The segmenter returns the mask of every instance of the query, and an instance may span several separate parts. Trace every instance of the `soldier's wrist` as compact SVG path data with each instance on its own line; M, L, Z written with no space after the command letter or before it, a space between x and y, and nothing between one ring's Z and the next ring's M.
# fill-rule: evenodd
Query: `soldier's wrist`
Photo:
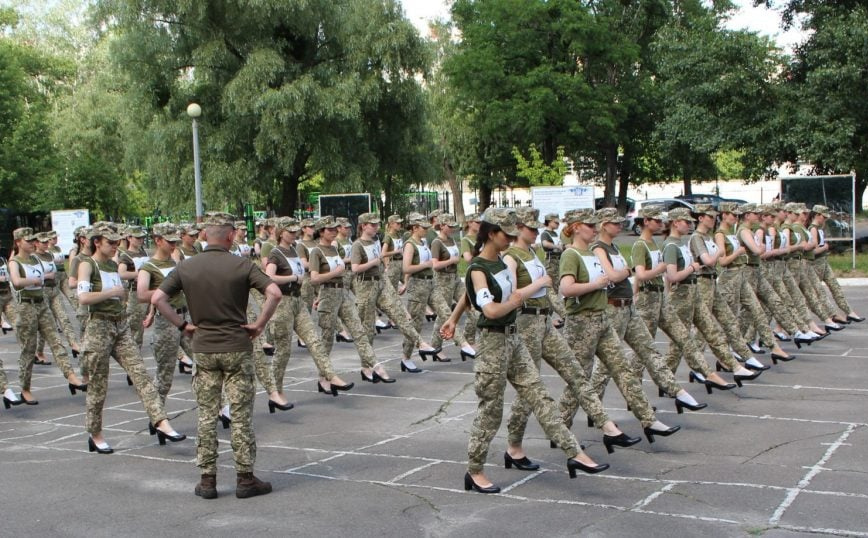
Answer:
M179 332L183 332L188 325L188 323L185 319L182 324L178 326L178 328Z

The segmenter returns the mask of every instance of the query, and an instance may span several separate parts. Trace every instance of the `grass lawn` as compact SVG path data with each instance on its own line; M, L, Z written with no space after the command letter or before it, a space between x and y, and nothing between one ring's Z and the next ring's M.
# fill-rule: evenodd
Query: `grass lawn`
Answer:
M852 254L850 253L829 256L829 263L838 278L852 278L856 277L863 278L868 277L868 253L864 252L856 254L856 269L852 270Z

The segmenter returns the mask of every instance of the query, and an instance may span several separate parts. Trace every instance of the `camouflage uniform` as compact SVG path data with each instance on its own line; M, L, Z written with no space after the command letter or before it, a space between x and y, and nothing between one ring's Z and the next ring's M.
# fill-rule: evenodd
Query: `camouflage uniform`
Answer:
M803 277L809 285L817 301L815 311L820 318L824 320L832 317L835 313L833 304L830 302L829 297L823 288L819 277L814 267L816 257L813 249L805 252L802 259L802 271ZM801 228L804 232L806 240L810 240L811 236L810 231L800 225Z
M832 314L826 302L821 299L805 271L807 264L802 260L807 256L806 252L800 250L792 253L787 262L788 268L798 289L803 297L806 307L822 320L829 318ZM808 241L807 230L798 223L794 222L788 225L789 236L791 245L799 245ZM787 203L786 208L787 212L798 214L804 209L804 204L798 203Z
M470 345L475 345L477 333L477 325L479 316L479 312L474 309L470 309L465 312L464 338ZM465 251L472 254L476 241L476 235L466 234L461 238L459 245L461 258L458 271L462 281L466 275L467 263L464 257ZM465 222L479 221L479 214L472 214L466 216Z
M481 349L474 363L475 381L475 391L478 399L477 414L472 425L468 447L468 472L473 474L482 472L490 445L502 422L505 386L508 381L533 410L547 436L561 448L570 459L582 453L575 438L557 415L557 410L543 383L530 355L514 325L517 312L513 311L505 317L491 320L481 314L479 322L482 336ZM482 308L476 301L476 293L469 275L474 271L480 271L485 275L493 301L500 302L506 300L513 291L506 265L500 260L492 261L476 256L469 267L466 289L473 307L482 313ZM494 220L508 234L515 235L514 216L503 209L490 208L482 218Z
M47 251L42 253L38 252L33 253L41 262L46 273L55 272L55 280L45 280L43 288L44 300L48 307L56 324L60 327L70 347L80 347L60 298L60 292L57 286L58 280L65 279L65 273L59 271L53 254ZM44 350L45 342L43 338L37 335L37 352L41 354ZM50 238L47 232L37 234L40 242L48 242Z
M824 282L829 289L835 302L840 310L848 315L852 310L844 295L843 291L828 262L828 251L816 255L811 265L816 273L820 282ZM816 228L818 237L818 246L823 246L826 244L825 237L825 230L812 223L811 228ZM828 218L830 214L828 207L820 205L815 205L812 209L812 211Z
M387 246L389 250L388 263L386 271L386 277L395 290L399 289L403 276L401 264L403 256L403 240L400 235L394 236L387 233L384 236L384 250ZM388 217L388 223L403 223L403 219L398 215L392 215Z
M457 303L465 291L464 286L457 274L457 264L438 270L434 270L434 284L433 293L435 297L434 302L437 315L432 332L431 343L435 348L441 347L442 341L440 334L440 329L451 313L451 307ZM459 247L451 237L444 240L438 235L430 246L432 258L440 261L444 261L454 258L459 260ZM448 213L442 213L439 217L441 224L453 227L457 224L452 215ZM462 347L467 344L463 331L456 330L454 340L457 346Z
M144 328L143 321L147 313L148 305L138 302L137 295L137 283L135 278L129 282L129 293L126 308L131 330L134 340L140 349L142 345ZM128 271L137 272L146 261L148 261L149 257L143 248L138 252L124 251L119 254L119 263L125 264ZM148 235L140 226L130 226L127 230L128 235L135 237L143 238Z

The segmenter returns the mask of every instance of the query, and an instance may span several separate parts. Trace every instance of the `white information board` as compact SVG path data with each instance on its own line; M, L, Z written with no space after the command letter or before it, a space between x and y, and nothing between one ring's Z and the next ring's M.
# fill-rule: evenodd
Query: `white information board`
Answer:
M544 219L545 215L551 213L557 213L561 219L566 211L573 209L590 208L595 208L594 186L575 186L531 187L532 206L540 211L540 220Z
M68 253L75 245L74 240L74 230L80 226L86 226L90 224L88 209L75 209L71 210L51 210L52 229L58 234L58 245L64 253Z

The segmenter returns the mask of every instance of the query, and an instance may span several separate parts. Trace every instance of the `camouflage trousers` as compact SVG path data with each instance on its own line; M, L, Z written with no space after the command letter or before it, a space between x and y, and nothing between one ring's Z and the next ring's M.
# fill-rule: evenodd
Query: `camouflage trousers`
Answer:
M250 296L257 306L258 312L261 312L265 299L264 295L255 289L250 289ZM274 341L272 330L272 320L269 320L269 322L266 326L262 334L264 341L272 344ZM255 316L251 319L256 320Z
M310 274L306 271L302 279L300 294L302 301L309 313L312 312L313 304L315 301L320 287L315 285L311 281Z
M781 260L770 260L762 262L760 268L758 295L762 304L769 310L770 314L790 335L797 330L808 331L808 321L805 310L799 311L790 296L786 281L791 280L785 261Z
M414 277L409 277L407 289L408 302L407 309L413 321L414 328L420 335L425 314L425 307L430 306L437 315L438 320L445 321L452 313L442 294L434 293L434 280ZM414 351L416 343L405 337L403 343L403 352L405 357L410 357ZM462 333L456 330L453 340L457 346L462 347L466 343ZM442 342L442 338L436 331L432 331L431 343L436 347Z
M709 346L718 361L729 369L738 367L738 363L730 352L727 339L717 321L711 312L710 303L707 299L697 297L697 284L676 283L671 286L670 299L676 313L685 327L695 327L704 340ZM672 340L666 359L671 371L676 372L684 351L680 342Z
M19 358L19 382L22 390L29 391L31 387L32 368L34 364L37 340L37 335L41 334L45 338L49 345L55 361L66 379L74 373L67 350L62 345L57 335L54 319L46 302L33 303L23 300L17 306L16 335L21 346L21 352Z
M274 335L275 354L272 364L272 375L277 390L282 392L286 368L291 357L293 330L306 344L309 352L317 368L320 377L329 380L335 376L329 354L316 330L311 316L299 295L283 295L271 321Z
M64 335L68 345L72 348L80 348L79 342L72 327L70 320L62 301L61 292L57 287L43 287L45 300L47 303L57 325L59 325ZM41 354L44 350L45 342L40 336L37 340L37 351Z
M550 315L520 314L517 319L516 324L523 343L527 349L535 366L539 370L541 360L545 360L567 384L568 388L578 400L581 407L600 426L610 420L598 396L593 390L581 366L576 359L564 336L552 326ZM520 444L523 440L528 419L532 409L530 403L519 395L513 402L507 424L509 444Z
M787 266L794 281L803 298L807 309L822 320L826 319L826 312L815 290L804 273L805 266L802 260L794 258L787 260Z
M828 262L828 256L821 256L808 263L815 271L820 282L826 284L837 306L844 314L849 314L852 310L844 295L843 291ZM819 289L822 291L822 287Z
M666 360L654 347L654 338L650 333L645 322L639 315L634 305L620 306L609 305L606 312L610 322L620 340L628 345L633 353L627 352L624 355L635 376L641 381L641 371L646 369L657 386L665 391L669 396L674 397L682 390L673 373L668 367ZM594 368L591 384L595 392L602 398L610 377L608 370L603 364L598 362Z
M256 444L252 421L253 404L255 395L253 364L253 357L250 351L223 353L195 353L196 369L193 378L193 389L196 397L198 409L197 442L197 464L202 474L216 474L218 454L217 419L221 404L221 397L225 397L228 402L232 419L230 437L237 473L252 472L256 456Z
M7 289L4 291L0 292L0 312L4 313L7 319L11 325L15 325L17 316L14 308L14 304L11 292ZM0 361L0 393L4 392L8 387L8 381L1 359Z
M802 283L806 283L812 295L809 299L812 309L821 320L829 319L835 314L835 310L816 272L813 267L813 260L803 259L801 263L802 279Z
M402 281L403 276L402 265L402 259L390 259L388 265L385 270L385 276L395 290L398 290Z
M710 374L711 370L702 353L690 333L689 329L682 322L668 297L662 291L640 290L635 303L637 312L646 324L650 335L656 335L658 327L666 334L671 341L678 342L681 347L685 361L691 369L705 376ZM637 363L636 377L640 377L644 368L643 364ZM670 363L666 362L668 369Z
M807 304L807 300L799 285L800 273L800 261L787 259L781 262L783 270L783 282L786 288L787 294L794 309L794 315L801 318L806 326L812 321L812 314Z
M435 299L435 305L440 305L434 310L437 315L432 332L431 343L435 348L441 347L443 340L440 334L441 327L450 316L453 307L461 298L466 291L464 284L456 273L435 272L433 294L440 297ZM460 347L467 343L462 329L461 333L456 326L454 342ZM471 320L467 317L465 324Z
M138 302L137 291L131 289L127 298L127 303L126 310L129 321L132 337L139 349L142 347L144 329L143 322L148 310L148 304Z
M330 355L335 339L338 323L343 322L353 339L359 355L362 368L373 368L377 361L371 344L362 325L357 308L349 293L345 289L325 286L321 286L318 308L318 321L321 332L321 336L326 352Z
M696 287L698 299L706 304L725 336L729 347L740 356L746 359L753 356L753 352L748 348L739 323L727 302L727 298L723 295L714 278L706 278L702 277L697 279ZM730 360L725 364L729 370L738 365L737 361L730 355Z
M161 402L165 407L165 401L172 387L175 365L178 361L179 351L183 346L188 355L192 357L189 339L184 333L180 333L176 327L160 314L156 314L154 322L154 355L156 364L155 383ZM188 320L184 310L179 314L183 320Z
M511 326L504 332L496 332L489 329L481 329L482 348L474 361L475 389L478 401L477 413L471 428L468 450L468 473L482 473L490 445L501 425L503 412L506 383L510 383L519 395L532 409L548 438L553 440L570 459L581 453L577 440L558 416L556 407L540 377L539 372L521 338L515 331L515 327Z
M559 282L560 280L559 275L560 255L556 256L546 255L545 265L548 276L550 276L552 280L552 288L554 295L558 296L559 288Z
M784 301L766 275L769 275L767 264L764 260L758 268L749 267L745 274L745 281L747 285L755 295L761 305L769 314L765 316L767 328L771 317L778 321L784 330L791 334L798 330L800 325L792 310L786 306ZM766 333L761 326L760 340L764 342L769 338L775 338L770 328ZM746 334L749 341L753 339L753 334L750 330ZM779 281L782 275L776 274L772 277ZM774 340L770 340L771 344L768 348L774 346ZM781 288L785 288L781 282Z
M86 430L92 434L99 434L103 429L102 414L107 392L110 356L114 358L130 378L137 393L152 424L156 425L167 418L156 387L149 377L138 347L133 339L128 320L123 315L103 317L95 313L90 315L84 340L84 361L90 375L86 397Z
M70 303L75 311L78 307L78 302L75 288L70 288L69 284L68 275L63 272L63 276L58 278L58 287L60 291L66 298Z
M256 376L262 386L269 394L277 390L277 386L272 374L272 365L269 364L263 349L264 339L264 332L255 338L253 345L253 362ZM249 300L246 311L248 322L252 323L256 321L257 315L253 307L253 301Z
M743 341L754 341L754 334L759 334L761 346L772 348L775 344L774 336L770 328L768 319L756 294L758 284L759 266L742 265L740 266L731 266L724 269L719 278L717 284L721 294L730 308L736 320L740 320L740 332L743 336Z
M369 341L373 344L377 309L383 312L397 325L404 338L414 341L417 347L421 337L413 326L413 322L396 291L388 279L382 278L375 280L367 280L357 277L355 284L355 292L356 304L362 324L366 331Z
M624 356L621 347L621 343L605 312L583 312L575 315L569 315L566 319L565 330L568 343L588 379L592 379L595 363L600 363L607 369L637 419L645 426L649 426L657 419L642 389L641 380L634 375L632 366ZM564 423L571 426L579 405L579 401L568 387L560 398L559 405ZM598 427L603 426L597 422Z

